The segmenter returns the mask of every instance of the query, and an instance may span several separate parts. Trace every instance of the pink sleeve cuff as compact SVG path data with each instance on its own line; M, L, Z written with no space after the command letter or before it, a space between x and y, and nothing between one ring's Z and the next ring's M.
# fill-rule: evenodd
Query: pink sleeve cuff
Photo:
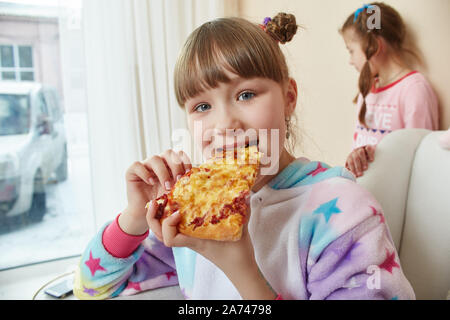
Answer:
M131 255L141 243L148 235L149 231L141 235L131 235L124 232L120 227L118 222L119 214L113 222L105 228L102 237L102 241L105 248L109 253L115 257L120 258L125 258Z

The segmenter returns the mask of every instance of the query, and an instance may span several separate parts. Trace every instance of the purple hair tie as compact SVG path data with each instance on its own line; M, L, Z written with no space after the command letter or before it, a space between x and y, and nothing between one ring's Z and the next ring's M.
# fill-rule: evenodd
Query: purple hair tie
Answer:
M264 24L259 24L259 27L265 32L267 32L266 28L268 23L273 20L269 17L265 17L263 23ZM270 33L268 33L275 41L280 42L279 40L274 37L275 36Z

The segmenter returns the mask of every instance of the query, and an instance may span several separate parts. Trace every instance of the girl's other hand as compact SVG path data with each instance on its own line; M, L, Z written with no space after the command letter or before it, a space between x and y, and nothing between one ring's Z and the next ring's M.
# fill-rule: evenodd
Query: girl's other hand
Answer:
M375 146L373 145L368 145L361 147L357 148L352 151L347 158L346 165L345 163L346 168L352 172L356 177L361 177L364 171L368 169L368 164L374 160Z
M123 231L130 234L144 234L148 229L146 218L147 210L144 206L151 200L153 200L168 192L178 179L192 168L189 157L182 151L177 152L172 150L166 150L163 154L150 157L143 161L136 161L127 169L125 177L126 181L128 205L119 218L119 224Z

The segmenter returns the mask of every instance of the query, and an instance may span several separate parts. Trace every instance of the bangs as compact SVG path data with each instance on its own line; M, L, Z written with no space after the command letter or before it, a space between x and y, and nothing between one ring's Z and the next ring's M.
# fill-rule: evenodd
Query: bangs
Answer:
M199 27L190 35L176 64L174 74L174 85L176 97L179 104L182 108L186 100L192 98L206 90L217 87L221 83L226 83L230 81L225 72L227 70L243 78L252 78L257 77L268 78L280 83L288 78L287 66L283 55L277 43L267 34L256 25L244 19L238 18L224 18L208 22Z

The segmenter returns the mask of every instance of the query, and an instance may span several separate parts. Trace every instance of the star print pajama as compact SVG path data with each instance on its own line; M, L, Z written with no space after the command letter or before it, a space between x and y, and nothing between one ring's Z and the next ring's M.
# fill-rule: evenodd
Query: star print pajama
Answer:
M248 228L254 248L256 260L262 273L273 289L285 299L414 299L415 295L411 286L402 271L400 262L380 206L370 193L355 183L354 177L343 167L330 167L322 162L311 161L299 157L256 193L252 192L250 201L251 215ZM102 299L131 294L164 286L179 285L186 299L241 299L239 293L223 272L202 256L187 248L168 248L158 241L151 232L140 236L129 236L121 230L116 219L105 225L89 243L82 256L75 277L74 292L77 297L83 299Z

